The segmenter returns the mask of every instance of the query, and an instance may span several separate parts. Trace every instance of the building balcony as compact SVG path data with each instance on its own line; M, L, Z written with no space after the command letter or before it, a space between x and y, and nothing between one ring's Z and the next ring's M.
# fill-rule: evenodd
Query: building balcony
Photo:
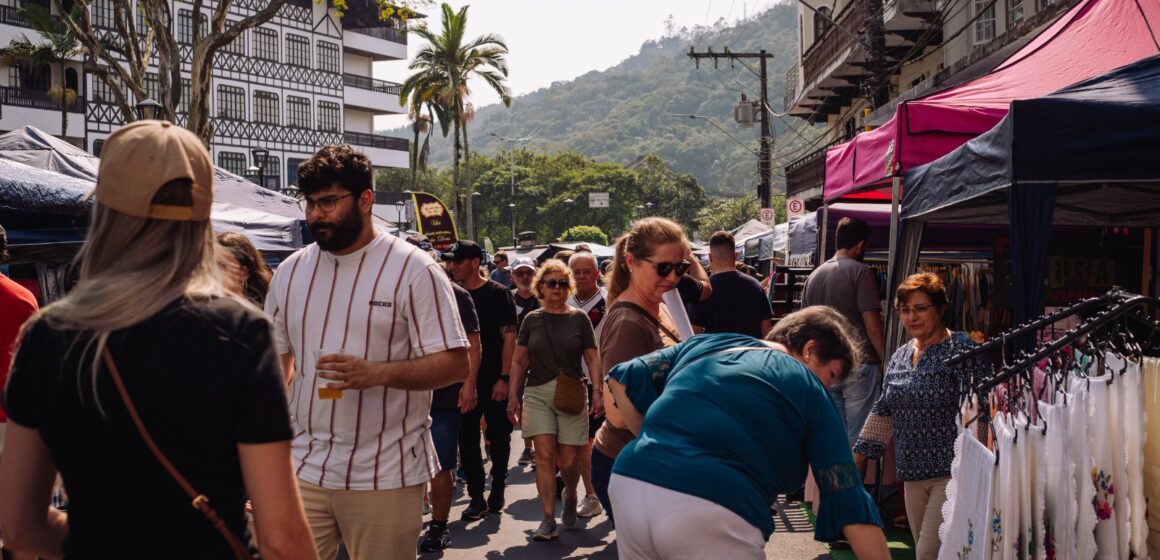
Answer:
M371 160L374 166L378 167L409 168L409 152L410 144L406 139L353 131L344 131L344 141L352 146L362 150Z
M52 134L61 135L61 107L46 91L8 87L0 87L0 129L13 130L26 125L34 126ZM86 100L79 96L67 109L68 130L65 136L75 138L84 137Z
M344 105L348 108L371 112L376 115L395 114L400 114L404 112L399 102L401 88L400 84L375 79L365 76L347 73L343 75L344 91Z
M821 197L825 173L825 155L829 144L804 156L786 166L785 170L787 197L805 200Z
M356 28L343 28L343 46L345 51L368 57L374 61L403 60L407 58L406 34L399 30L389 27L360 27Z

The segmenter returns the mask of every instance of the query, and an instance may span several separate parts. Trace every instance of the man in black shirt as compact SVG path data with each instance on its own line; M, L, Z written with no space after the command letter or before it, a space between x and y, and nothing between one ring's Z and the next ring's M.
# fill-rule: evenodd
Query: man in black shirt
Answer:
M772 311L767 297L756 279L737 270L735 240L729 232L717 231L710 239L710 257L712 296L696 305L691 321L695 327L699 327L708 333L732 332L760 338L772 328Z
M513 287L513 301L515 305L517 317L517 335L525 316L532 311L540 307L539 301L531 291L531 285L536 272L536 261L530 258L522 257L517 259L513 262L510 273ZM535 468L533 443L531 439L524 439L524 448L518 461L519 466L529 466Z
M507 415L508 377L505 372L509 370L516 337L516 314L511 293L507 288L482 276L479 268L484 253L479 246L470 240L460 240L441 256L447 263L453 279L470 293L480 321L480 335L482 350L477 383L477 406L463 414L459 437L460 454L467 479L468 491L471 501L461 517L466 521L482 519L489 513L501 513L505 503L504 495L513 427ZM490 444L492 486L487 501L483 499L485 477L479 439L481 418L486 418L486 436Z

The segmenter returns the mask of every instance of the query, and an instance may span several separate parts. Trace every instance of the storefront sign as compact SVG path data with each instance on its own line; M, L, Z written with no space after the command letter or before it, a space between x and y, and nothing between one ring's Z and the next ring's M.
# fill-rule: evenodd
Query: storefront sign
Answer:
M458 240L456 226L446 206L436 196L423 192L416 192L411 195L417 223L417 230L428 238L435 250L444 250L448 248Z

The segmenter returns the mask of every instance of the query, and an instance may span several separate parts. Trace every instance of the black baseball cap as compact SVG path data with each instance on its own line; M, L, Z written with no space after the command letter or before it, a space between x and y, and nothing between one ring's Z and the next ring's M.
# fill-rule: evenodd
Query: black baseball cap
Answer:
M475 258L484 259L484 253L481 247L473 241L469 240L460 240L451 246L449 250L441 254L441 258L445 261L458 261Z

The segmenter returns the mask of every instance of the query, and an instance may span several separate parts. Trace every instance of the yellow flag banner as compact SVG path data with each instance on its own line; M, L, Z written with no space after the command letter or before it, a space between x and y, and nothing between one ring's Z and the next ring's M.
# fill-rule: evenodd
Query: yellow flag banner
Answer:
M414 192L411 196L417 224L417 230L428 238L435 250L445 250L457 241L458 237L455 224L448 209L441 200L431 194L423 192Z

